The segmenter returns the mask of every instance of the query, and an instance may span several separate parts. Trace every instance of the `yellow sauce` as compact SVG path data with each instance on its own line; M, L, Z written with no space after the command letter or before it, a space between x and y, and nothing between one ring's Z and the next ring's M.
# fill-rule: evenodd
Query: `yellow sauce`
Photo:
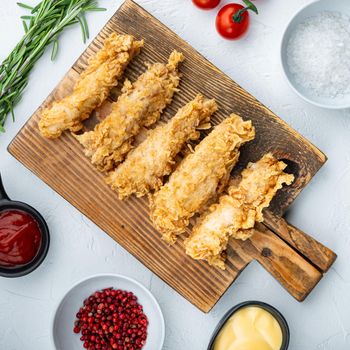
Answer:
M236 312L228 319L218 335L214 343L213 350L280 350L282 343L282 331L280 326L276 319L267 311L259 307L253 306L249 306L241 309Z

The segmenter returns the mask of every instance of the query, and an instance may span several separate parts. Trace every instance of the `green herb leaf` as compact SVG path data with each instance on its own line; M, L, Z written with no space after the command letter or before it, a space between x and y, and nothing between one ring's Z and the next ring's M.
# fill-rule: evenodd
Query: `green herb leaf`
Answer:
M33 10L33 7L30 6L19 2L17 2L17 5L21 7L26 9Z
M58 49L58 41L56 38L53 42L53 46L51 56L51 61L54 61L57 55Z
M30 20L34 17L33 16L26 15L19 17L23 20Z
M29 32L28 31L28 27L27 24L25 20L22 21L22 22L24 29L25 33Z
M89 36L89 31L88 26L85 15L83 14L85 13L82 13L81 18L84 28L85 32L85 36L88 40Z
M87 38L85 29L84 24L81 18L79 17L77 17L78 20L81 28L82 34L82 38L84 43L86 43L86 40Z
M95 12L102 12L107 10L106 8L94 7L90 8L85 9L90 12L90 11Z

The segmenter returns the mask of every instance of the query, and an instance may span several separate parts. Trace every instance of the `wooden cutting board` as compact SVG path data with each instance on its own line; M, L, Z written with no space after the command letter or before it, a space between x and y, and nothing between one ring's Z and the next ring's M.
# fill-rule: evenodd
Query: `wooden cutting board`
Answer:
M187 43L135 3L129 0L123 4L36 112L9 145L9 152L51 187L105 231L145 265L192 303L205 312L209 311L239 274L253 260L257 260L298 300L302 301L311 291L335 260L336 255L314 239L285 222L281 216L326 160L325 155L202 56ZM104 182L103 175L96 171L82 152L82 148L68 131L58 140L46 140L39 135L37 124L42 108L70 92L77 77L86 66L87 59L100 48L102 41L113 31L130 34L145 39L145 47L140 54L131 64L124 75L133 81L145 69L144 62L166 61L171 51L175 48L183 52L186 58L180 69L183 74L179 92L163 115L162 120L170 119L179 108L200 92L208 97L217 99L220 108L212 120L215 125L233 112L253 121L257 135L254 141L243 147L239 164L234 172L238 172L250 161L255 161L268 151L289 164L288 169L297 177L293 185L280 190L265 215L265 222L256 226L255 235L247 242L231 241L228 251L227 269L223 271L185 256L182 238L172 248L166 245L152 226L148 217L148 200L132 198L123 202L118 200L117 196ZM88 122L90 127L98 121L94 114ZM117 90L110 95L110 101L115 100L118 94Z

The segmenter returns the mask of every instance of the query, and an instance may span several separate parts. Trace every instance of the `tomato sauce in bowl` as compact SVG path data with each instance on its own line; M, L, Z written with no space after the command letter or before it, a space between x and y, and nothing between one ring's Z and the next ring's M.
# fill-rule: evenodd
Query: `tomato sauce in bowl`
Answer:
M22 277L32 272L41 265L47 254L50 243L50 238L49 229L45 220L37 210L25 203L11 200L8 196L2 183L0 173L0 276L10 278Z
M28 264L35 258L41 246L42 238L42 234L38 223L34 217L28 213L24 211L16 209L9 209L7 210L0 211L0 265L4 267L16 267Z

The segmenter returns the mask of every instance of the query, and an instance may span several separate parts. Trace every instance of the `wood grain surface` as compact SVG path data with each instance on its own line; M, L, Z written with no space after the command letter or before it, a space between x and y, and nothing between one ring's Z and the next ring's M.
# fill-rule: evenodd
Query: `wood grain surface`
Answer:
M314 239L285 222L281 216L326 160L325 155L228 77L169 29L132 1L126 1L69 71L57 87L48 97L9 145L9 152L51 187L105 231L145 265L192 303L205 312L210 310L243 269L254 259L264 266L297 300L304 300L333 262L336 255ZM81 147L68 131L58 140L46 140L39 135L37 124L42 108L69 93L81 71L86 67L87 59L101 47L103 40L113 31L132 34L138 39L145 38L145 46L140 55L132 61L124 75L132 81L145 70L144 62L166 61L173 48L183 52L186 58L180 69L182 76L180 91L162 116L163 121L171 118L179 108L201 91L206 97L218 99L219 111L213 116L213 123L217 124L233 112L253 121L257 135L255 140L243 147L239 164L233 172L237 174L249 161L257 161L264 153L271 152L288 163L288 171L297 176L292 186L283 188L275 198L265 215L266 223L256 225L254 236L246 242L232 241L227 251L227 269L223 271L192 259L185 255L183 247L183 236L172 248L166 245L149 221L147 200L132 198L123 202L119 201L116 194L104 182L103 175L98 172L83 155ZM104 116L110 102L118 97L119 89L115 89L103 107L86 122L86 129L90 128Z

